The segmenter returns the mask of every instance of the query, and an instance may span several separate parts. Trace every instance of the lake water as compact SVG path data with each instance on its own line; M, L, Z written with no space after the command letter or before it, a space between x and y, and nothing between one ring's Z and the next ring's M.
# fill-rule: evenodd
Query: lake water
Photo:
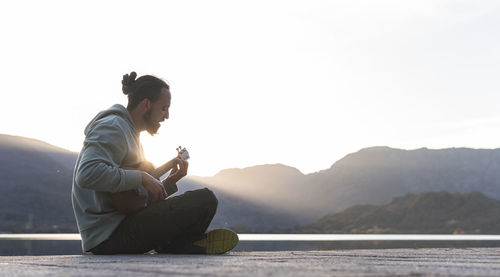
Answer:
M500 241L500 235L457 234L238 234L240 241ZM76 240L81 241L80 234L0 234L0 240Z
M239 234L240 242L234 251L297 251L318 250L351 249L398 248L456 247L500 247L500 235L452 234ZM0 255L48 255L71 254L81 254L81 240L79 234L0 234Z

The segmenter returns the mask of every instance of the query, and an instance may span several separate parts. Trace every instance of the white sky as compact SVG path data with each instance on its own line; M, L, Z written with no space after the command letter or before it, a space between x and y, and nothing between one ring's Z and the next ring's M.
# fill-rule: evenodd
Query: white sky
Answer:
M191 154L190 175L211 175L225 168L250 166L267 163L284 163L307 173L327 168L347 154L365 147L383 145L407 149L459 147L495 148L500 146L500 1L310 1L4 1L0 2L0 64L1 118L0 133L36 138L78 152L83 142L83 128L96 113L116 103L126 104L126 98L121 91L121 76L133 70L140 75L151 74L164 78L171 84L172 96L171 119L163 124L159 135L152 137L145 133L141 138L148 158L158 165L174 156L176 145L186 146Z

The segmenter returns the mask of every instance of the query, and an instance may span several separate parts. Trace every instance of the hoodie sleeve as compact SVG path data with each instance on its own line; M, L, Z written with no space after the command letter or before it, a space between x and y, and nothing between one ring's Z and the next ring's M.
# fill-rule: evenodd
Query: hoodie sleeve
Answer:
M141 172L137 170L123 170L120 166L128 151L128 144L120 125L114 120L106 124L102 123L98 123L87 133L83 148L80 154L81 156L76 171L76 184L82 188L100 191L115 192L135 189L142 185L142 179Z

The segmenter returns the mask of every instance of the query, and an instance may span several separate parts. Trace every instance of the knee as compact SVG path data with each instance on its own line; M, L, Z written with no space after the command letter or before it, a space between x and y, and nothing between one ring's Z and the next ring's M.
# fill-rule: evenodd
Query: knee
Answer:
M214 193L210 190L207 188L202 188L204 189L199 189L191 191L186 192L183 196L187 198L185 199L190 199L189 202L192 203L193 207L197 206L197 208L214 210L217 208L218 204L218 200Z
M210 190L207 188L203 188L205 189L201 189L200 192L202 195L203 202L206 206L208 208L212 209L216 209L218 205L218 200L214 193Z

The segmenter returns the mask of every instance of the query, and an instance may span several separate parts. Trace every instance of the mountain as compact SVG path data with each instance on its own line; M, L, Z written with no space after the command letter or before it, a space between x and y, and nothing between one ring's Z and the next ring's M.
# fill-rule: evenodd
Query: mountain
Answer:
M0 135L0 211L0 220L1 224L0 231L6 230L19 232L34 231L40 232L49 231L75 231L75 222L70 198L72 173L77 154L48 144L37 140L7 135Z
M271 204L261 203L233 195L217 187L213 187L210 183L202 183L196 180L197 178L186 177L178 183L179 191L175 196L186 191L206 187L210 188L218 198L218 205L217 212L209 228L230 228L240 232L250 233L255 232L267 232L279 228L291 228L305 223L309 223L309 220L306 221L294 214L278 209Z
M188 179L200 184L204 184L225 197L229 197L239 199L243 199L256 205L269 212L278 213L285 217L293 216L294 220L289 225L302 224L310 221L308 203L304 203L300 194L303 190L294 189L300 186L305 182L305 175L298 170L294 168L279 164L273 165L262 165L241 169L227 169L220 172L212 177L199 177L193 176ZM238 218L233 219L238 221Z
M299 229L300 232L311 233L432 233L436 234L469 233L496 234L500 233L500 201L489 198L478 192L463 194L444 192L429 192L417 195L411 194L401 197L394 198L389 204L377 206L373 205L365 205L355 206L338 213L328 215L305 227Z
M301 218L301 222L318 218L332 212L337 212L354 205L367 204L385 204L390 202L392 198L411 193L419 193L437 191L445 191L463 193L478 191L494 199L500 199L500 149L480 149L454 148L435 150L427 149L403 150L386 147L370 147L348 155L335 163L328 169L305 175L295 169L282 165L268 165L239 169L225 170L212 177L196 178L197 182L208 183L233 195L273 205L284 212L294 214Z
M330 203L325 208L332 212L339 211L353 205L364 204L384 204L389 202L392 198L410 193L418 193L438 191L445 191L463 193L478 191L494 199L500 199L500 149L479 149L457 148L434 150L424 148L415 150L403 150L384 147L374 147L364 149L356 153L350 154L337 162L329 169L310 175L309 181L313 190L322 191L325 198L317 200L322 203L329 197Z

